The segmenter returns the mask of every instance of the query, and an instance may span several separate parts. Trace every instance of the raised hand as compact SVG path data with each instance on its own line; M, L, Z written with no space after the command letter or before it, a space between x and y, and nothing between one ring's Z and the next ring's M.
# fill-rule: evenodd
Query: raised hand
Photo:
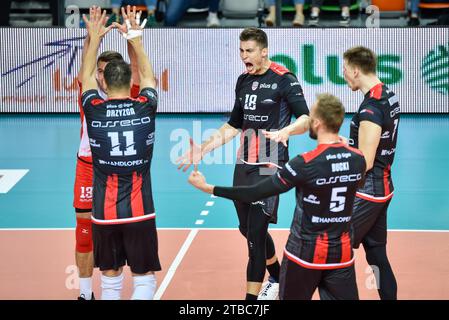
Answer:
M99 39L103 38L106 33L110 31L113 27L112 25L106 28L105 26L107 22L108 18L105 10L101 11L101 7L93 6L89 10L89 18L83 14L83 19L86 25L89 37L92 39L99 38Z
M126 11L123 7L121 8L123 20L122 24L115 22L113 24L124 37L129 40L138 37L142 37L142 31L146 25L147 19L145 19L140 25L140 20L142 12L136 12L136 7L128 5Z

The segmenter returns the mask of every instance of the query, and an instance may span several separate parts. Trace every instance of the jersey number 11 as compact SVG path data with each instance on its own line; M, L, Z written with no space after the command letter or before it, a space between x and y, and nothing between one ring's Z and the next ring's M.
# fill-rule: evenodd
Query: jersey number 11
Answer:
M134 147L135 144L134 139L134 135L133 131L124 131L123 134L126 140L126 149L124 152L120 150L119 133L120 132L108 132L108 136L111 140L111 147L110 156L123 156L123 155L127 156L136 155L137 153Z

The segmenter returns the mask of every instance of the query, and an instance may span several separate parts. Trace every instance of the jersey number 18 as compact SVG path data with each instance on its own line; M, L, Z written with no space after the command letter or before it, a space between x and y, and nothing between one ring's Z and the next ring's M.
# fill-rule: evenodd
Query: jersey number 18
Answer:
M257 95L254 95L246 94L245 99L244 109L251 110L255 110L256 108Z

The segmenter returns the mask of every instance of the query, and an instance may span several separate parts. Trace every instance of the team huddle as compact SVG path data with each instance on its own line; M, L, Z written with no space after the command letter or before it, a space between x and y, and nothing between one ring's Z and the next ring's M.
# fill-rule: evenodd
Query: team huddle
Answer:
M394 193L391 171L397 142L400 109L396 95L380 81L376 74L377 57L369 48L352 47L343 54L344 77L350 89L364 93L364 100L352 118L348 140L339 133L345 114L344 106L336 96L327 93L319 94L309 110L301 85L293 72L269 60L267 35L259 28L245 28L240 35L240 57L247 71L238 78L235 89L235 102L229 121L225 123L206 141L199 145L192 141L189 150L177 160L178 168L186 171L194 165L188 181L195 187L207 193L233 200L239 221L239 231L247 239L248 261L246 272L246 300L310 299L317 288L321 299L358 299L353 250L363 244L368 263L375 268L380 299L397 299L397 283L386 254L387 232L387 209ZM140 23L141 13L129 6L122 10L123 24L116 23L106 28L107 15L97 7L91 7L89 17L83 17L88 33L84 43L81 68L78 76L80 92L81 140L77 158L74 205L77 217L76 236L76 261L80 273L80 300L93 300L92 276L94 265L101 270L102 300L121 299L124 266L128 265L132 273L134 288L132 299L149 300L153 298L157 285L154 273L160 269L150 170L155 136L155 126L158 98L153 70L142 43L142 35L146 20ZM198 170L201 159L208 153L230 141L240 133L241 141L235 167L232 187L210 185ZM268 231L269 224L277 222L279 195L295 187L296 203L289 236L281 260L276 255L274 242ZM106 51L97 56L101 39L113 28L118 29L128 43L129 65L116 51ZM307 133L318 142L315 149L289 159L288 147L291 136ZM267 270L269 274L268 282L263 283Z

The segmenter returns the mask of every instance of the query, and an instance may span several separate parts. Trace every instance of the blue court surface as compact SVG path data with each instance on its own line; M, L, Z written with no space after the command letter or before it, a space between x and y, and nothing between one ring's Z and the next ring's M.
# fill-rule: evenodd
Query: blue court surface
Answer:
M7 169L23 169L30 170L6 193L0 193L0 228L73 228L75 224L75 215L72 207L76 154L79 143L80 116L75 115L0 115L0 187L5 177L1 172ZM389 210L389 229L424 230L449 230L449 115L402 115L399 130L395 162L392 169L395 188L395 195ZM152 165L152 180L158 228L236 228L238 224L233 204L229 200L211 197L196 190L187 183L187 173L180 172L171 160L171 154L178 155L181 145L187 146L187 134L193 134L194 139L198 142L207 129L218 128L228 119L221 115L158 115L156 126L156 141ZM205 174L209 183L223 185L231 185L238 139L216 152L214 159L228 164L200 164L200 171ZM294 191L282 195L279 210L279 223L272 228L289 228L295 203ZM290 156L312 149L317 144L306 135L290 138ZM344 137L349 135L349 123L351 115L347 115L341 133Z

